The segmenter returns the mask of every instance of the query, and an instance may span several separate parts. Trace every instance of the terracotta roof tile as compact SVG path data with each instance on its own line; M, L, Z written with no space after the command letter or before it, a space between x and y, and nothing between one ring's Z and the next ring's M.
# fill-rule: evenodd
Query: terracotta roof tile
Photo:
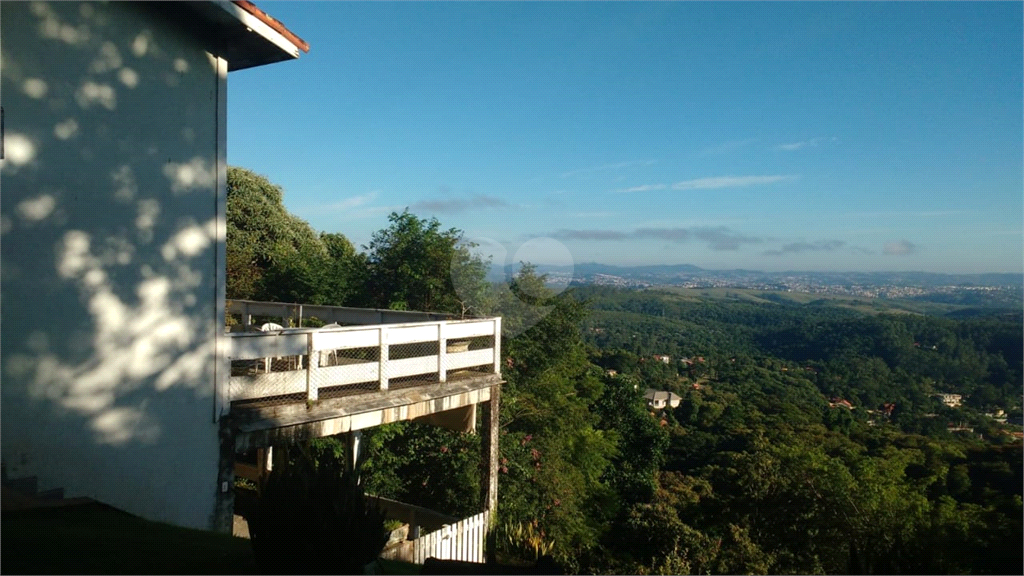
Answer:
M232 3L256 17L286 38L290 42L298 48L307 53L309 52L309 44L287 29L284 24L260 9L254 4L247 0L233 0Z

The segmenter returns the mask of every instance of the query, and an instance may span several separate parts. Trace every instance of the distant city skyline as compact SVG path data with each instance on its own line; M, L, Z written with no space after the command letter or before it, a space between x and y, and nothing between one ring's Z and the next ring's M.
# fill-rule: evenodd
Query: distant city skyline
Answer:
M523 260L546 264L597 262L615 265L692 264L708 269L977 272L1024 272L1024 36L1022 3L587 3L316 3L257 2L312 46L297 62L233 73L228 82L228 163L256 170L284 188L286 208L319 230L346 234L358 248L387 223L388 213L405 209L462 230L499 264Z

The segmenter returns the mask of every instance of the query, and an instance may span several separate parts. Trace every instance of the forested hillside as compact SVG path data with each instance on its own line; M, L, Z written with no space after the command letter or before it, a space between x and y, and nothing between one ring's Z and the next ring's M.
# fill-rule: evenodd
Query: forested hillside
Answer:
M1001 412L1019 418L1022 392L1022 327L1020 311L966 320L906 314L863 314L843 307L693 298L671 291L578 287L573 294L592 309L583 329L596 364L646 385L680 394L681 405L660 415L670 438L654 501L642 508L653 517L636 517L638 536L653 533L669 535L635 559L661 571L884 573L995 573L1020 571L1022 559L1014 540L1021 538L1021 439L1011 434L1021 427L999 424ZM949 408L935 396L939 393L961 394L963 406ZM669 355L669 365L653 358Z
M318 234L283 208L281 190L250 171L229 170L228 297L500 315L504 320L498 535L500 559L525 562L550 553L567 572L628 573L1022 573L1022 442L988 413L1020 416L1024 347L1020 309L1009 315L962 320L916 315L867 314L847 307L685 298L671 292L578 287L554 296L530 265L507 284L485 282L487 266L461 240L461 232L407 212L396 213L360 252L340 234ZM401 422L369 430L362 475L367 491L460 516L478 511L480 500L479 437ZM672 392L681 400L675 408L650 409L644 397L647 388ZM316 441L321 457L342 457L340 442ZM960 393L964 405L949 408L935 394Z

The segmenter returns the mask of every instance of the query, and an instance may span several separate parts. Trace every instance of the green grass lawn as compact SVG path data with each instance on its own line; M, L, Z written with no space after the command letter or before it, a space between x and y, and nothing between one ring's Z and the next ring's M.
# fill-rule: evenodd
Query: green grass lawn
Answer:
M253 574L257 571L249 541L224 534L183 528L145 520L99 503L6 512L2 514L2 553L4 573L48 574L68 573L81 574Z

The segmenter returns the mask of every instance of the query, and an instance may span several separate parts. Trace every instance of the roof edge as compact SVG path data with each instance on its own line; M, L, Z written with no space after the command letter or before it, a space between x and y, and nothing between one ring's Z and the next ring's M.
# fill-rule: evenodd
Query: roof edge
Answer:
M232 0L232 3L255 17L283 36L293 45L307 54L310 48L308 43L289 30L285 25L259 8L249 0Z
M242 0L233 1L229 0L210 0L211 4L221 9L237 20L246 27L280 49L294 59L299 58L300 50L308 52L309 45L284 27L281 23L258 8L250 2Z

